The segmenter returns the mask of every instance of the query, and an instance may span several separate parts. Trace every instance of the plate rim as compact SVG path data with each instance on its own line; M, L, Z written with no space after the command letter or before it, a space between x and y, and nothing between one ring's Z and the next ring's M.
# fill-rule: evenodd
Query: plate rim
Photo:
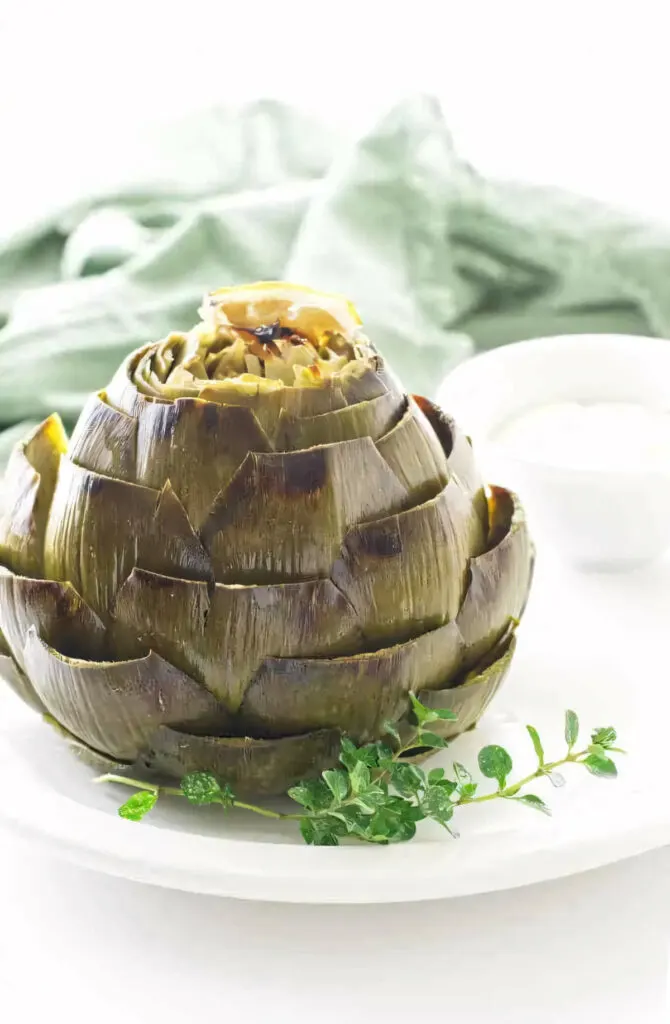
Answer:
M522 887L608 865L670 843L670 807L665 815L654 794L632 790L636 796L635 812L613 822L604 805L590 808L588 820L571 826L545 819L531 830L509 828L495 833L495 857L490 856L491 835L482 834L454 842L423 840L380 848L358 845L333 848L204 835L171 829L139 826L82 803L44 784L36 768L11 743L11 723L0 732L0 760L6 780L18 775L17 786L6 785L0 805L0 825L20 839L73 864L139 882L220 897L290 903L388 903L453 898ZM449 871L449 861L458 856L458 872ZM460 857L467 843L467 859Z

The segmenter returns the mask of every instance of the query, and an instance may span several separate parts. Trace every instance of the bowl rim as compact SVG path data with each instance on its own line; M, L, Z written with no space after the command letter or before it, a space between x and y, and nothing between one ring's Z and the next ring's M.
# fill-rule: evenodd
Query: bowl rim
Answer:
M580 333L576 334L549 335L513 342L480 352L460 363L447 374L438 387L437 402L458 421L460 410L450 408L450 396L466 382L475 381L482 368L486 368L486 375L489 380L495 364L510 364L523 358L524 353L542 353L553 354L562 351L571 359L577 346L588 344L592 350L611 350L616 348L625 353L635 354L635 350L645 349L647 362L657 352L670 362L670 339L654 336L607 333L594 334ZM552 477L567 476L595 483L625 478L664 481L670 479L670 461L666 467L634 464L623 465L615 469L554 464L533 453L526 455L511 452L504 443L491 437L489 431L494 424L485 422L483 435L474 438L477 449L488 448L495 451L496 459ZM670 412L670 396L667 407Z

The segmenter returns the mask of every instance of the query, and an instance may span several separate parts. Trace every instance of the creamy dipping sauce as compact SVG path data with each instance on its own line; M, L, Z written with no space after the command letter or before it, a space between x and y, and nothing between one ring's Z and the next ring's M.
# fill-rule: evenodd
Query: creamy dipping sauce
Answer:
M616 470L620 468L670 469L670 410L655 409L641 404L612 402L565 402L542 405L526 411L505 422L492 433L491 440L504 446L506 453L512 456L565 468Z

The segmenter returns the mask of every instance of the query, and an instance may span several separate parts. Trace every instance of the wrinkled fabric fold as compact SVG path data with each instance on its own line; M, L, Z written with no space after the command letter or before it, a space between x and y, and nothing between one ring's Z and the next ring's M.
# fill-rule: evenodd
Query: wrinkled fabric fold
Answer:
M335 137L330 128L280 103L264 101L243 108L201 111L147 140L141 155L130 146L119 155L117 180L71 207L54 211L0 242L0 430L59 411L68 425L73 424L89 393L101 387L128 352L174 329L186 328L206 282L287 278L346 293L358 305L373 337L408 389L432 396L443 372L473 351L522 338L557 333L609 330L670 336L670 234L595 203L550 189L485 180L463 161L451 142L446 111L430 96L411 96L354 142ZM0 432L0 460L6 459L11 446Z

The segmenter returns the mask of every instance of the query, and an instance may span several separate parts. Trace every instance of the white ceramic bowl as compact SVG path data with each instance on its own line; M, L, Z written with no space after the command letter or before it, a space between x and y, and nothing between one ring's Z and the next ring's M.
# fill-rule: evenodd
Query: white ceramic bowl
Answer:
M526 506L537 541L553 545L559 554L579 567L608 570L632 568L658 558L670 547L670 464L650 469L626 456L615 471L557 467L547 463L531 444L523 455L513 454L495 434L502 424L522 412L548 403L572 401L638 403L660 409L670 409L670 340L622 335L569 335L521 342L486 352L458 366L442 383L437 396L439 404L470 434L488 480L516 489Z

